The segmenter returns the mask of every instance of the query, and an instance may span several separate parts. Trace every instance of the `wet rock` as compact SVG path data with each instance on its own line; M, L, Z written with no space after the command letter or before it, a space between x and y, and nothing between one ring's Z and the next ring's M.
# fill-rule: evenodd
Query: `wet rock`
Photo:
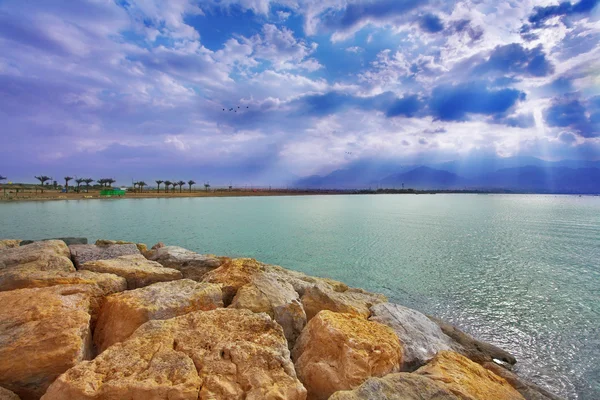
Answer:
M503 378L527 400L563 400L559 397L536 385L521 378L505 368L493 362L485 362L482 366L497 375Z
M515 400L523 400L521 394L517 391L503 378L484 368L480 365L457 353L449 351L441 351L426 365L418 369L415 373L436 381L444 386L461 399L470 400L487 400L492 399Z
M256 314L247 310L225 309L203 312L194 312L167 320L151 321L143 325L127 340L110 347L92 361L80 363L62 375L53 383L44 396L43 400L72 399L242 399L255 400L262 399L301 400L306 398L306 391L296 377L282 329L265 314Z
M0 271L0 291L4 291L27 288L35 288L61 285L84 284L95 284L99 286L105 294L113 293L126 290L127 284L125 279L113 274L97 273L89 271L65 271L57 270L43 271L19 268L11 268Z
M21 240L17 239L2 239L4 240L0 240L0 251L6 249L12 248L19 247Z
M62 373L81 361L91 357L90 312L90 299L88 294L81 291L80 286L85 287L90 285L62 285L45 288L14 290L0 293L0 368L0 385L16 393L24 400L40 398L50 384Z
M18 395L7 389L0 387L0 400L20 400L20 398Z
M87 238L66 237L64 238L57 238L37 240L25 240L21 241L20 245L23 246L31 244L37 242L41 241L56 240L64 241L67 246L73 245L84 244L84 245L89 243L88 242Z
M304 293L301 299L308 321L312 318L319 312L323 310L328 310L340 313L348 313L361 316L367 319L370 315L370 307L376 304L387 302L387 298L383 295L370 293L360 289L351 288L344 291L336 291L329 287L324 285L315 285L305 289Z
M309 398L317 400L326 399L336 391L355 388L371 376L382 376L399 370L402 360L402 350L399 340L391 328L376 322L369 321L357 315L337 313L325 310L320 312L310 320L297 341L292 354L298 375L308 391Z
M190 280L185 279L175 281L158 283L139 289L114 294L106 297L103 304L94 334L94 341L99 353L115 343L124 341L141 325L150 320L162 320L171 318L195 311L207 311L223 306L220 286L207 283L200 283Z
M514 365L516 361L515 357L500 348L488 343L480 341L465 333L456 327L449 324L435 317L427 316L441 328L442 332L448 336L453 340L452 349L461 354L478 363L493 362L494 359L499 360L509 365Z
M396 304L388 303L382 303L371 307L371 316L368 320L379 322L392 328L401 341L403 349L403 361L402 370L407 371L412 371L425 364L436 355L439 351L446 350L450 350L452 345L452 339L443 333L440 327L420 312Z
M219 267L222 263L220 259L214 256L198 254L192 251L176 246L163 246L150 251L147 255L150 260L156 261L165 267L172 268L178 270L182 273L184 278L201 281L206 273Z
M140 252L135 244L122 244L118 245L99 246L93 245L73 245L69 246L74 263L78 269L81 265L87 262L101 260L106 260L128 255L140 255Z
M460 398L454 395L449 389L445 388L442 384L420 375L407 373L388 374L382 378L370 378L357 388L349 391L338 391L331 396L328 400L460 400Z
M306 324L306 315L300 302L298 294L288 282L284 281L276 275L269 273L255 275L251 282L239 289L230 306L234 308L248 309L254 312L265 312L278 323L282 326L285 336L288 341L289 347L293 348L297 338Z
M183 278L180 271L164 267L158 263L148 260L140 254L129 255L123 256L110 259L87 262L79 266L80 270L87 270L102 273L109 273L124 277L126 279L128 289L134 289L150 285L154 283L176 280ZM123 247L128 245L119 245Z
M252 282L253 278L264 272L264 265L253 259L247 258L230 259L219 267L209 272L203 277L203 282L216 283L222 286L224 304L229 305L240 288Z

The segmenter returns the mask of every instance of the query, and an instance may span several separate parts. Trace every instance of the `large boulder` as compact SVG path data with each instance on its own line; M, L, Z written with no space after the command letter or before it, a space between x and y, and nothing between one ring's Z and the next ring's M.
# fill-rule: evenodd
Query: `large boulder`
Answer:
M128 289L135 289L159 282L163 282L181 279L183 275L179 271L164 267L158 263L148 260L140 254L133 254L110 259L87 262L79 266L79 270L87 270L102 273L110 273L126 278Z
M49 386L59 375L83 360L91 358L90 307L90 295L80 288L90 285L62 285L45 288L24 289L0 292L0 368L0 385L16 393L23 399L39 399Z
M350 288L342 282L327 278L313 277L300 272L286 269L276 265L263 264L264 271L276 275L281 279L291 284L296 292L302 297L307 289L318 286L338 292L344 292Z
M3 239L1 240L0 241L0 251L5 249L19 247L21 240L15 239Z
M306 324L306 315L300 302L298 294L290 284L276 275L269 273L257 274L248 285L243 286L239 289L230 306L234 308L248 309L254 312L265 312L278 323L282 326L285 336L288 341L289 347L293 348L296 340Z
M114 240L98 239L95 243L96 246L105 247L116 245L131 244L135 244L141 254L145 254L148 250L147 245L142 243L137 243L128 241Z
M99 353L115 343L124 341L141 325L150 320L162 320L171 318L195 311L207 311L223 306L220 287L214 284L200 283L186 279L174 281L158 283L142 288L115 294L106 297L102 307L94 333L94 341Z
M222 263L221 259L213 256L199 254L181 247L175 246L162 246L147 253L148 259L156 261L165 267L177 269L182 273L184 278L190 279L198 281L202 280L206 273L219 267Z
M140 252L135 244L117 244L113 245L102 246L90 245L73 245L69 246L70 252L76 267L78 268L85 263L92 261L113 259L119 257L129 255L140 255Z
M11 391L7 389L0 387L0 400L20 400L20 398L18 395Z
M484 368L480 365L457 353L449 351L441 351L426 365L418 369L415 373L421 375L438 382L448 389L458 397L465 400L487 400L491 399L514 400L524 400L520 393L516 390L503 378Z
M489 343L478 340L467 334L456 327L432 316L427 316L441 328L442 332L448 336L453 340L452 345L452 350L463 355L476 362L481 364L487 362L492 362L498 360L510 366L516 364L516 359L514 356L502 349Z
M370 307L376 304L387 302L387 298L385 296L368 292L361 289L350 288L343 291L337 291L328 285L315 285L305 289L304 293L301 300L308 319L309 320L322 310L328 310L340 313L347 313L357 315L367 319L370 315Z
M110 347L92 361L82 362L59 377L51 386L42 399L46 400L79 399L209 399L232 400L236 399L301 400L306 398L306 391L296 377L282 329L265 314L255 314L248 310L226 309L194 312L167 320L151 321L139 327L129 339Z
M23 246L31 244L37 242L41 241L56 240L64 241L67 246L79 244L88 244L88 242L87 238L67 237L63 237L65 238L55 238L39 240L23 240L20 242L20 246Z
M355 388L371 376L382 376L399 370L402 362L402 350L399 340L391 328L376 322L369 321L357 315L337 313L325 310L321 312L309 321L296 343L293 352L293 357L298 375L308 390L309 398L317 400L326 399L336 391Z
M563 399L536 385L521 378L507 369L493 362L485 362L482 366L497 375L503 378L512 386L527 400L561 400Z
M64 242L56 240L37 242L27 246L8 248L0 251L0 271L10 268L20 268L23 270L40 270L44 271L49 270L74 271L74 266L70 259L70 254L69 249Z
M264 265L256 260L249 258L238 258L229 260L219 267L205 274L203 280L205 282L220 284L222 287L224 305L229 305L240 288L252 282L253 278L264 273Z
M345 391L338 391L331 396L328 400L461 400L448 389L441 384L424 376L408 373L396 373L387 375L381 378L375 377L370 378L357 388L353 390Z
M452 339L443 333L440 327L420 312L396 304L388 303L382 303L371 307L371 316L369 320L378 322L386 325L392 328L399 338L402 344L403 350L403 360L402 371L412 371L425 364L436 355L439 351L446 350L451 350L452 344Z
M105 294L113 293L126 290L127 284L125 279L114 274L98 273L83 270L74 272L57 270L44 271L20 268L9 268L4 270L0 270L0 291L15 290L15 289L45 287L58 285L73 284L95 284L99 286Z

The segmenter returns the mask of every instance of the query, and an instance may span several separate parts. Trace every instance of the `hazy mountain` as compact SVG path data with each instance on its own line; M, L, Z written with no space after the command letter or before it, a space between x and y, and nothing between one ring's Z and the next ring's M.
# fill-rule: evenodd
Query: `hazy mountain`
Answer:
M467 180L451 172L429 168L429 167L422 166L408 171L390 175L379 181L379 187L392 188L401 188L404 183L404 188L423 189L457 189L463 187Z

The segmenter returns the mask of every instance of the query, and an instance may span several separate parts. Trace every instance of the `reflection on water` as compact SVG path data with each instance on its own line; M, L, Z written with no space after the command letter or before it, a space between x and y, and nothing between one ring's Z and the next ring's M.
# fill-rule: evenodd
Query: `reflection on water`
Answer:
M155 199L9 203L0 205L0 236L28 239L63 236L83 236L93 240L99 238L124 239L152 244L161 241L199 251L234 256L247 256L317 275L333 277L349 284L384 293L392 300L447 319L481 338L511 351L519 359L517 371L553 391L569 398L600 399L600 201L600 197L489 195L377 195L373 196L317 196L295 197Z

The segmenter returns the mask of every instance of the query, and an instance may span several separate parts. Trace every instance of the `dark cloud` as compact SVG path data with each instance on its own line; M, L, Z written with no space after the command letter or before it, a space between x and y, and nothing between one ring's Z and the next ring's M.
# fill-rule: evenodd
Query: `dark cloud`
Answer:
M561 142L569 144L575 142L576 140L576 135L570 132L561 132L558 137L558 138Z
M481 27L477 26L473 26L470 20L466 19L455 21L451 23L449 31L451 33L464 33L468 34L472 41L477 41L483 37L484 31Z
M543 25L545 21L556 16L566 16L576 14L589 13L600 1L600 0L582 0L577 3L573 3L566 1L557 5L542 7L536 7L528 19L529 23L535 28L539 28Z
M348 29L353 27L366 20L386 20L409 12L427 3L427 0L378 0L374 1L348 4L346 8L341 11L331 13L325 16L324 21L325 26L331 29Z
M474 72L483 74L493 72L504 74L513 74L533 76L539 77L548 75L552 73L554 69L552 65L546 58L541 45L532 49L527 49L516 43L503 46L497 46L492 52L487 60L475 67Z
M581 136L588 138L600 136L600 97L594 97L585 102L575 95L567 95L567 96L555 98L551 106L545 110L545 119L549 126L558 127L569 128Z
M433 14L427 14L421 17L419 21L419 25L421 28L423 30L430 33L436 33L441 31L444 29L444 25L439 17Z
M534 118L532 114L519 114L515 116L498 116L492 121L499 124L506 125L512 127L516 127L525 129L526 128L530 128L535 126L535 122Z
M488 88L487 84L482 82L472 82L458 85L444 85L436 87L433 91L429 104L429 109L432 115L437 119L449 121L458 121L467 120L467 116L471 113L475 114L494 115L506 112L520 100L524 100L525 94L515 89L503 89L497 90Z
M415 115L422 107L422 104L417 95L410 95L396 100L389 108L386 113L386 117L394 117L398 116L411 117Z
M419 102L416 96L410 96L399 99L391 92L387 92L376 96L362 97L354 96L338 92L329 92L324 94L304 96L292 103L297 106L301 115L320 116L330 115L337 112L350 108L355 108L365 110L374 110L385 111L388 117L402 115L411 116L419 109Z

